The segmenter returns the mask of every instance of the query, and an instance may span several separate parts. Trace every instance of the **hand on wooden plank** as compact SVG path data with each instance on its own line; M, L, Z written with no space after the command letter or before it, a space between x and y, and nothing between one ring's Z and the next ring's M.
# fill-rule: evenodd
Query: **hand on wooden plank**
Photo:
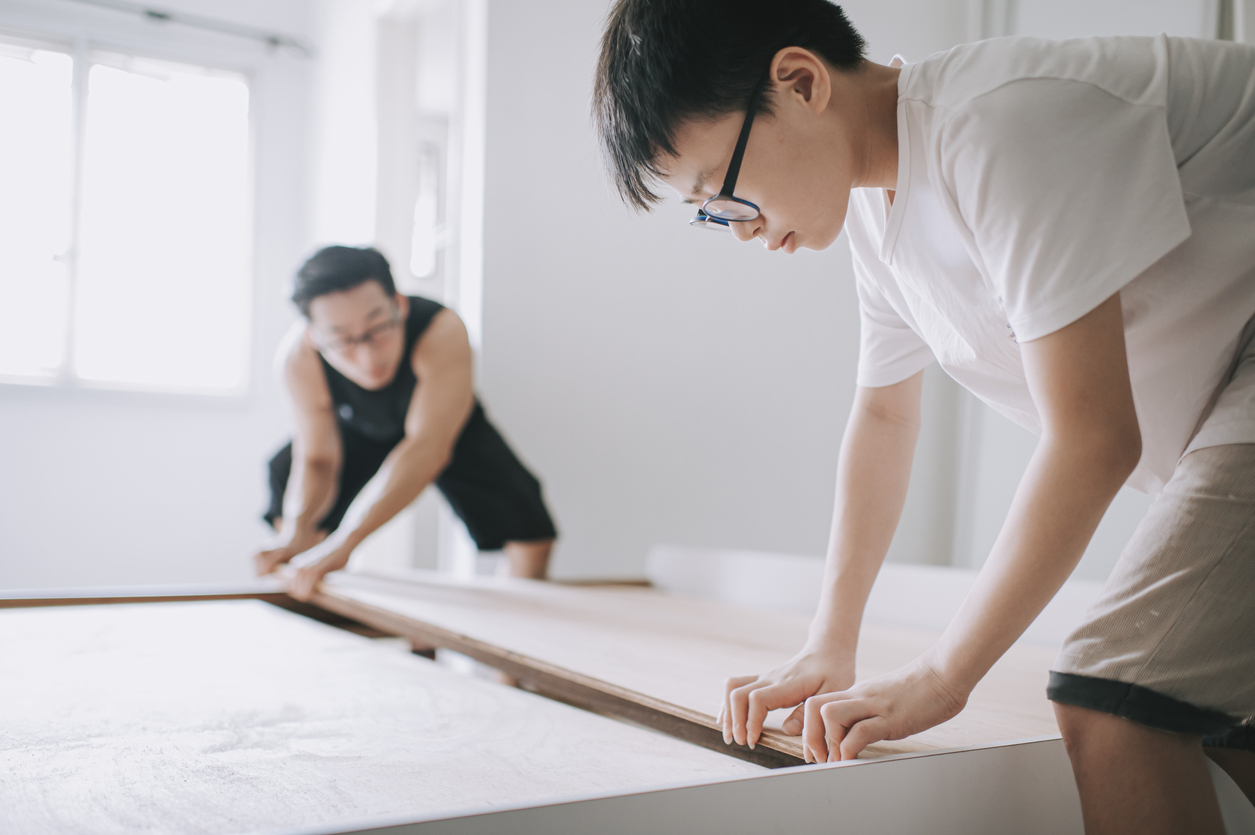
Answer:
M825 648L816 650L805 649L785 664L763 675L730 678L725 683L725 700L719 716L725 743L735 742L753 748L761 735L765 719L770 711L783 708L798 707L783 723L784 733L795 736L803 732L804 701L818 694L844 690L855 682L855 652Z
M312 597L315 587L327 573L344 568L347 564L353 549L338 536L332 536L307 551L291 562L295 570L289 574L288 594L298 600L307 601Z
M279 535L254 554L253 559L255 569L258 576L263 576L274 572L282 565L324 540L327 535L324 531L310 531Z
M965 706L969 693L943 678L926 654L911 663L890 673L869 680L847 690L811 697L804 704L803 751L806 762L830 762L853 759L870 744L884 740L898 740L931 728L957 715Z

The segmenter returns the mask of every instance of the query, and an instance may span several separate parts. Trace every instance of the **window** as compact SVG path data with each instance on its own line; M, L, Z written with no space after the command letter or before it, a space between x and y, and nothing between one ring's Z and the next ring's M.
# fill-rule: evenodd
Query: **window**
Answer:
M249 91L245 77L225 71L99 51L71 52L0 42L0 177L0 375L6 380L225 394L242 390L247 380L252 295L250 265Z

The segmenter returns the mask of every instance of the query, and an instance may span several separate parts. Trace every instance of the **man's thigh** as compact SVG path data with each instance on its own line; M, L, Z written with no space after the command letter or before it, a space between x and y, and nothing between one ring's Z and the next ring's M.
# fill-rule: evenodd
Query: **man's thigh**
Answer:
M1185 456L1127 545L1098 602L1065 643L1052 672L1049 696L1055 701L1115 714L1161 730L1201 735L1230 734L1234 726L1255 714L1255 444L1237 444L1199 449Z

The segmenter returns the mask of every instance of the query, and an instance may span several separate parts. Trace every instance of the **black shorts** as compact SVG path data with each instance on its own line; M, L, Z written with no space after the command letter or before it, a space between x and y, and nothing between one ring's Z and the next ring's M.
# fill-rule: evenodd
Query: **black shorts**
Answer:
M557 532L543 499L541 484L521 462L487 418L481 405L477 402L455 445L450 463L434 481L481 551L500 550L507 542L555 539ZM331 532L339 526L351 502L377 472L395 444L376 441L352 431L341 431L343 455L336 503L318 527ZM270 506L263 518L271 524L282 515L284 496L292 464L292 446L290 442L269 461Z

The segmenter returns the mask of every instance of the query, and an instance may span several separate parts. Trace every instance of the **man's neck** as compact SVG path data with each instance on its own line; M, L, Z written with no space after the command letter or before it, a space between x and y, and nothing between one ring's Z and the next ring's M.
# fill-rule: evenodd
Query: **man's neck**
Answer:
M896 189L898 173L898 144L897 121L898 83L900 68L867 62L859 72L850 76L851 94L857 115L853 140L859 162L854 183L855 187Z

